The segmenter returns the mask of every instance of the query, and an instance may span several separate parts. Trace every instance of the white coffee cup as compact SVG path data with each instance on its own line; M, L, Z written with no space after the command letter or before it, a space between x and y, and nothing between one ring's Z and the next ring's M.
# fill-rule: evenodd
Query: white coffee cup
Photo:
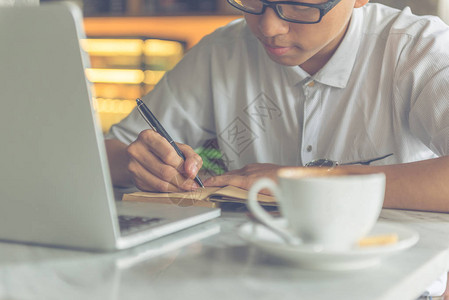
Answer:
M317 250L344 251L350 249L364 236L370 231L378 219L384 200L386 179L384 173L368 174L349 172L339 169L328 170L324 168L283 168L277 172L277 183L267 178L260 179L251 187L248 197L248 207L256 219L275 231L290 237L290 241L298 241L304 245L313 246ZM273 193L280 206L281 215L286 221L286 226L282 226L279 221L266 212L257 201L257 194L263 189L268 189Z

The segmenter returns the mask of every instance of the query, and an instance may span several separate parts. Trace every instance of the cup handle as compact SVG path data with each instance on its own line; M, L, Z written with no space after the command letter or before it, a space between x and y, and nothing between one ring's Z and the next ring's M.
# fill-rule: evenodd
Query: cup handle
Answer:
M249 209L256 219L258 221L267 227L272 231L278 235L288 243L295 245L301 243L300 239L294 236L283 227L278 224L275 219L269 214L266 211L259 203L257 199L257 196L260 190L266 188L273 192L274 196L279 203L281 198L280 196L281 194L277 184L273 180L266 178L262 178L253 184L249 191L247 204Z

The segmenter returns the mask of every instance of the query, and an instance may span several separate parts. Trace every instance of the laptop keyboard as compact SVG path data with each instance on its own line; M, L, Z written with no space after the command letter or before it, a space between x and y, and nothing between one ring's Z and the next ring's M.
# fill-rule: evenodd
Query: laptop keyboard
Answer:
M119 215L118 218L121 235L126 235L147 229L152 226L156 224L157 224L163 220L162 218L153 218L133 216L121 215Z

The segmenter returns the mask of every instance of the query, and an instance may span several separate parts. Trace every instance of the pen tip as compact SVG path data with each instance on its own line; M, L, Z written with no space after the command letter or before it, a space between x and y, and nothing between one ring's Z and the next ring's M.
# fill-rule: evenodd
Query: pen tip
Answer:
M197 176L195 179L195 180L200 187L204 189L205 187L203 183L199 177Z

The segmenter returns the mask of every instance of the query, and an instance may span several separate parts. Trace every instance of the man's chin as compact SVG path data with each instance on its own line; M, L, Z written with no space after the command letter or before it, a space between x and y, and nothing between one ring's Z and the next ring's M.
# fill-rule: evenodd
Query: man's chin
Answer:
M284 56L286 57L273 56L268 53L267 53L271 60L281 65L286 66L298 66L306 62L308 60L304 59L295 58Z

